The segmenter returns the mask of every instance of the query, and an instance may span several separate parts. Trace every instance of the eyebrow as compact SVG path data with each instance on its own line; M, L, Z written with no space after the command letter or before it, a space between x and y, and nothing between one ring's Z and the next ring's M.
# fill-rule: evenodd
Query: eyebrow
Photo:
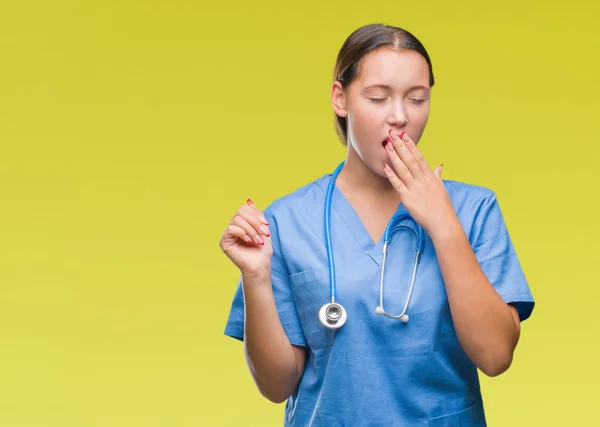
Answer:
M374 88L378 88L386 90L392 90L392 87L388 85L380 84L374 84L372 85L367 86L362 90L365 91ZM417 90L420 89L429 91L430 89L431 88L421 85L417 85L410 88L409 87L409 91Z

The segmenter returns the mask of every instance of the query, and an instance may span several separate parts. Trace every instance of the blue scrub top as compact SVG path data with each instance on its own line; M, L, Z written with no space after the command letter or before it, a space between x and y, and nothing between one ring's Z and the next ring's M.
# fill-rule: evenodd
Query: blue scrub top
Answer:
M331 234L337 281L337 301L345 307L348 317L346 324L339 330L326 329L319 321L319 308L330 300L328 267L324 233L324 206L326 190L332 175L328 174L275 201L263 211L269 223L274 251L272 262L272 283L276 306L284 329L292 344L308 348L305 369L297 389L285 404L285 426L436 426L485 426L486 422L477 369L461 348L453 324L442 277L431 240L427 234L408 311L411 320L405 323L376 314L375 309L379 304L379 282L383 242L374 242L349 202L336 186L332 195ZM522 321L530 316L534 306L534 301L505 225L496 196L491 190L479 186L444 180L456 212L484 272L502 298L508 303L515 303ZM395 232L388 247L383 295L387 313L399 314L405 304L414 262L416 239L409 229ZM242 340L244 333L244 301L240 282L234 296L224 334Z

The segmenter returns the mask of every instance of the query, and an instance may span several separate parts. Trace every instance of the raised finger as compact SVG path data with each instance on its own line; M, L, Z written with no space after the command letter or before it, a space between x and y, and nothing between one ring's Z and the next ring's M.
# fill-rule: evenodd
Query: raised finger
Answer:
M252 243L254 242L252 238L248 235L244 229L238 226L231 224L230 224L227 229L228 232L231 236L236 237L248 243Z
M414 179L413 176L403 161L399 156L391 141L386 144L386 150L387 150L390 163L397 176L407 187L410 186L410 182Z
M414 158L422 173L426 174L431 172L430 168L425 159L423 155L417 147L417 146L414 142L406 132L402 132L400 136L401 140L405 142L404 143L407 148Z
M247 201L247 205L254 209L255 210L258 217L261 222L266 225L269 225L268 221L267 221L262 212L261 212L250 198L248 198Z
M260 236L261 232L260 230L255 228L248 222L246 218L245 218L240 215L236 215L232 220L231 224L236 226L244 230L245 234L251 237L254 242L264 245L264 239Z
M402 160L408 169L411 173L413 177L417 177L423 174L412 152L408 148L404 140L409 136L405 132L401 132L401 137L390 130L389 135L391 140L398 155Z
M259 232L265 236L269 236L270 235L268 227L265 223L262 218L262 213L255 208L247 205L242 205L239 210L237 214L241 216L253 227Z
M407 187L387 163L384 164L384 169L387 176L389 180L396 190L401 194L408 189L407 188Z

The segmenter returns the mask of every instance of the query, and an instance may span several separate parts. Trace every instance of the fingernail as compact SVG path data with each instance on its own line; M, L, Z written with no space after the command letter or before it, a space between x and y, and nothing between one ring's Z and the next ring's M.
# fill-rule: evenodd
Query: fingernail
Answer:
M256 235L254 239L255 239L259 244L264 245L264 240L258 235Z
M264 224L268 226L269 224L267 220L263 217L259 217L259 220Z
M400 138L401 139L406 142L409 141L407 140L409 139L404 136L407 135L406 132L403 131L399 136Z
M395 141L397 139L397 135L394 133L392 129L390 129L389 132L389 139L393 141Z
M389 143L386 143L386 147L388 151L392 152L394 150L393 146L391 142L387 142Z
M245 236L244 239L246 242L251 243L252 241L252 240L249 236Z
M254 204L254 203L249 197L247 200L247 204Z
M259 228L260 230L263 234L264 235L268 237L269 237L269 232L268 228L264 225L263 225Z

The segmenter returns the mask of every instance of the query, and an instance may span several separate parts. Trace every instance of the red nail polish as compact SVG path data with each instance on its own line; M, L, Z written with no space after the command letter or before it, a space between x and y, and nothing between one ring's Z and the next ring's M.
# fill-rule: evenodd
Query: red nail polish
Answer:
M402 131L404 132L401 132L400 137L399 135L400 139L403 139L403 137L406 132Z
M247 200L247 203L251 203L254 204L254 203L249 197Z

